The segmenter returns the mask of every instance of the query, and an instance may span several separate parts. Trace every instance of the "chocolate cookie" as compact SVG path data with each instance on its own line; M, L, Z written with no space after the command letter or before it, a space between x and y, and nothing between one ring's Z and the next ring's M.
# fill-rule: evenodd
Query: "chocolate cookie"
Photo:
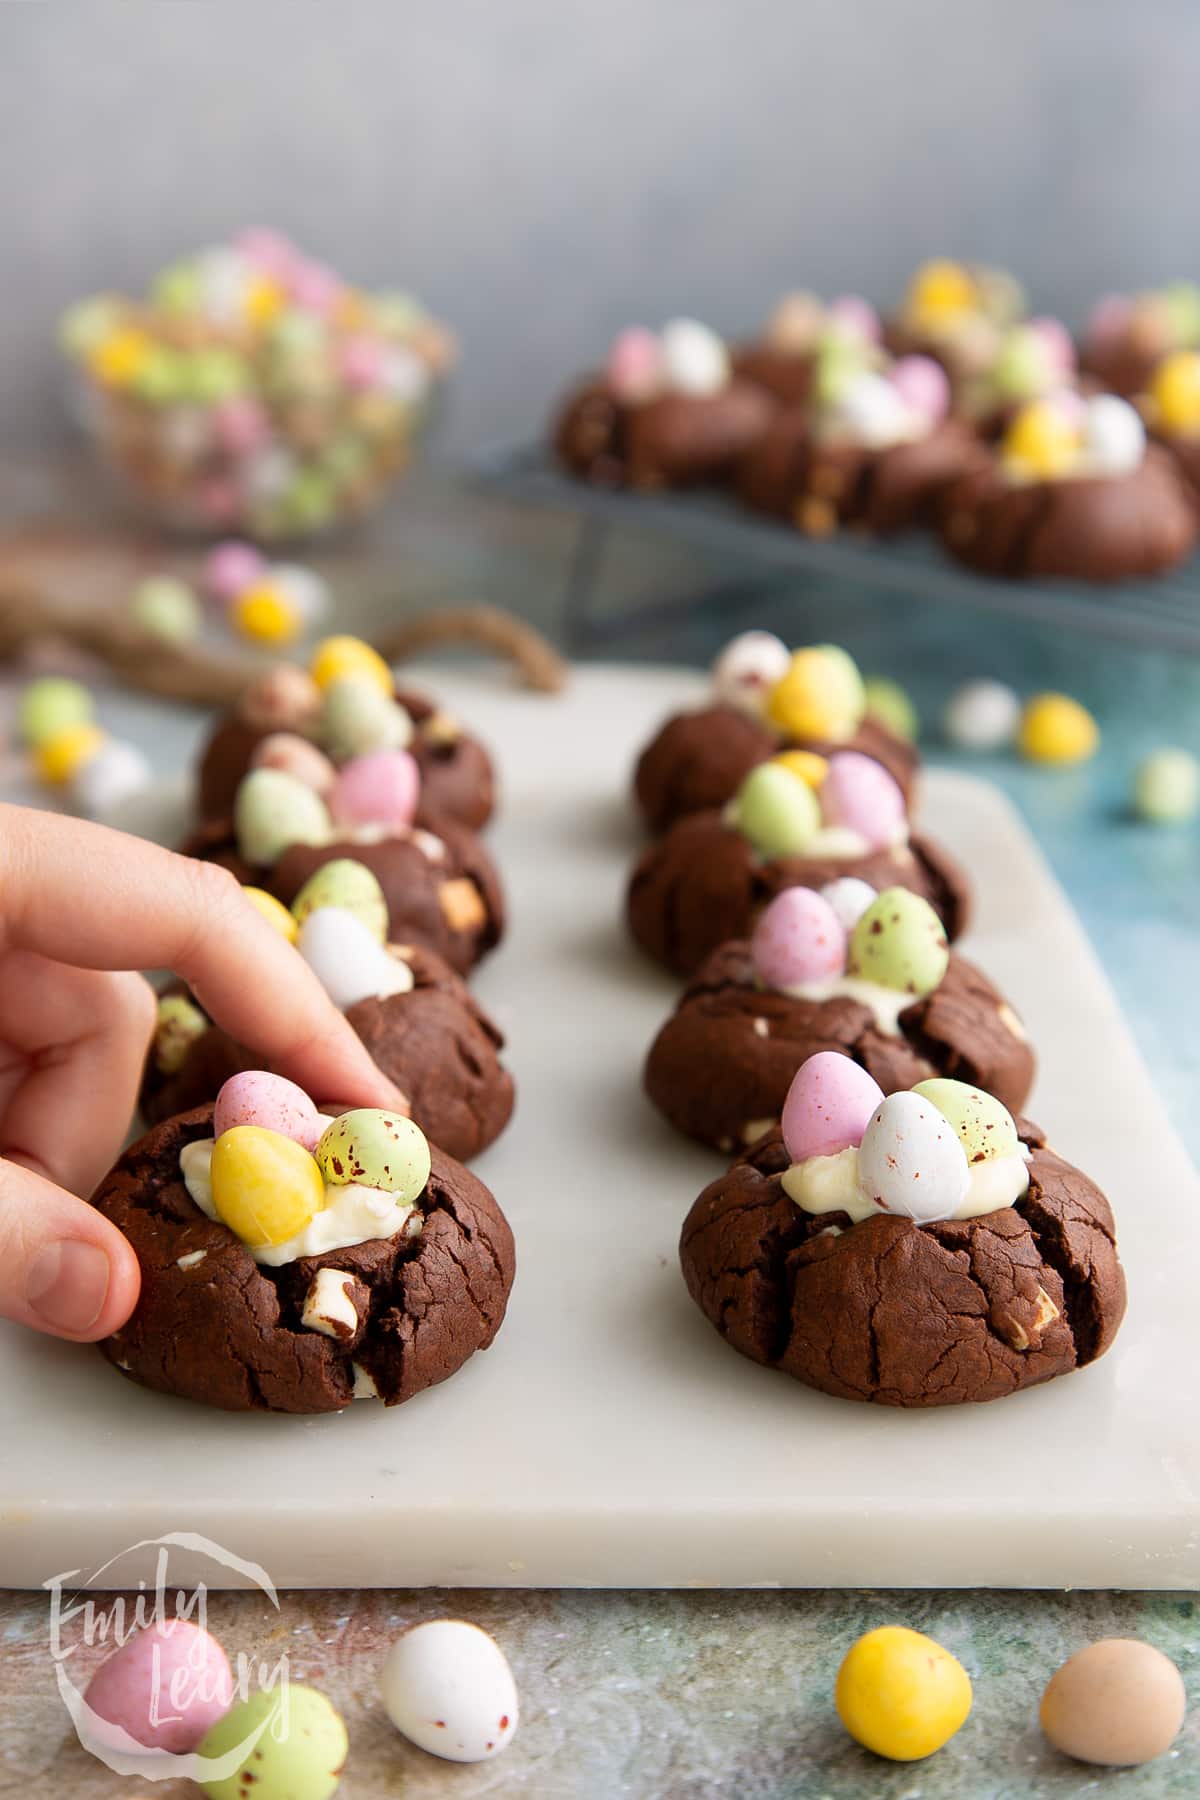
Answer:
M485 748L421 692L398 686L395 696L417 727L410 748L421 770L423 804L434 814L476 830L487 823L495 807L495 779L492 761ZM230 818L238 786L250 767L251 755L260 742L279 730L279 726L248 721L236 706L219 719L202 752L198 773L197 805L202 823Z
M749 714L733 706L716 704L671 717L642 751L635 770L634 789L636 802L650 830L659 834L688 814L722 807L733 797L747 773L785 747L778 734ZM808 749L826 757L835 749L858 750L872 757L887 769L904 792L906 805L912 805L920 759L916 747L892 733L881 722L867 716L849 741L836 745L821 740L787 741L786 747Z
M816 345L803 350L782 348L765 338L734 349L732 353L733 370L739 378L760 386L777 401L788 407L802 406L810 398L819 362Z
M857 876L878 890L896 886L908 888L930 901L953 940L966 928L970 890L966 875L941 846L918 833L907 845L854 857L795 856L759 859L742 833L725 824L719 811L687 816L646 849L634 869L627 895L627 919L633 937L652 957L678 973L690 976L723 942L746 937L763 907L785 888L797 885L818 888L843 876Z
M1160 573L1183 561L1194 547L1197 529L1195 511L1180 474L1167 451L1150 444L1140 465L1127 474L1013 484L996 462L970 473L943 494L940 512L942 538L949 552L965 565L987 574L1010 577L1063 577L1104 582Z
M479 839L467 828L433 817L423 810L418 816L419 831L363 843L350 838L319 847L297 844L287 850L272 869L257 868L241 857L229 821L212 821L200 827L180 846L182 853L229 868L243 885L261 886L289 905L315 869L336 858L350 858L367 866L380 882L389 907L389 940L429 948L464 976L502 939L505 925L504 893L497 869Z
M499 1057L504 1037L461 980L440 957L423 947L411 946L398 953L413 971L414 987L408 992L361 1000L347 1010L347 1018L379 1066L409 1100L412 1117L432 1143L461 1162L471 1161L499 1137L512 1116L515 1084ZM162 1067L153 1045L147 1060L140 1101L142 1115L150 1125L213 1100L230 1075L260 1066L260 1059L212 1023L187 1045L180 1062L168 1071Z
M200 1212L179 1175L179 1154L184 1144L211 1135L211 1107L165 1120L127 1151L98 1189L92 1201L131 1241L143 1273L140 1301L128 1325L99 1346L110 1362L146 1387L233 1411L273 1411L310 1414L339 1410L358 1397L377 1396L391 1407L453 1374L476 1351L490 1345L503 1320L515 1269L512 1233L492 1195L473 1175L436 1148L432 1153L432 1173L416 1205L421 1227L274 1267L260 1265L231 1230ZM344 1300L324 1318L315 1282L321 1270L337 1271ZM340 1316L350 1306L355 1316L353 1325Z
M817 1001L763 988L756 984L748 940L721 945L694 977L651 1047L643 1077L648 1097L679 1131L727 1153L754 1140L778 1121L796 1070L808 1057L822 1051L840 1051L864 1067L887 1095L934 1076L950 1077L981 1087L1015 1112L1026 1102L1034 1074L1034 1055L1014 1013L985 975L961 956L953 955L940 985L899 1014L899 1036L880 1030L869 1007L847 994Z
M789 1160L779 1132L764 1138L700 1195L684 1224L680 1246L683 1273L693 1299L729 1344L743 1355L833 1396L892 1406L923 1407L993 1400L1086 1365L1108 1350L1125 1312L1125 1289L1108 1202L1089 1179L1050 1150L1037 1128L1022 1122L1021 1138L1032 1149L1029 1190L1016 1204L974 1219L924 1225L882 1214L851 1225L844 1214L807 1215L789 1199L780 1182Z
M933 518L942 493L977 463L982 452L974 432L964 422L950 418L921 437L879 448L837 439L824 439L815 431L807 408L782 410L736 470L740 497L753 509L787 520L804 533L823 536L843 524L883 536L927 523Z
M647 490L723 482L767 427L776 405L759 385L734 378L713 395L697 395L669 392L641 405L621 404L603 379L594 376L570 397L553 430L555 452L570 471L596 485Z

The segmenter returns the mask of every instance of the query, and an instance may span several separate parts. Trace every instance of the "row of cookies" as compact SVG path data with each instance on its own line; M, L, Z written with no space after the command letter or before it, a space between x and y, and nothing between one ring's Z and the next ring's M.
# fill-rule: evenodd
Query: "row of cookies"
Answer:
M643 1080L648 1097L676 1130L737 1160L696 1200L683 1229L680 1257L690 1293L724 1338L744 1354L834 1395L903 1407L997 1398L1094 1360L1112 1341L1125 1309L1111 1210L1095 1185L1051 1151L1038 1129L1020 1116L1033 1082L1036 1056L1016 1011L985 973L949 945L967 922L968 880L944 851L909 828L917 775L915 751L867 713L862 680L847 653L828 644L791 652L771 634L750 632L733 641L716 661L711 702L667 721L639 758L633 789L643 817L658 834L640 856L627 889L627 922L638 945L689 981L649 1050Z
M335 1114L273 1072L207 1017L198 998L178 985L163 994L143 1084L142 1111L152 1127L101 1186L94 1201L130 1237L143 1268L142 1296L132 1320L103 1347L112 1362L142 1384L228 1409L323 1412L369 1396L393 1405L454 1372L500 1328L514 1272L513 1236L492 1193L463 1166L498 1137L514 1110L514 1081L500 1058L504 1041L464 979L504 934L504 900L499 874L478 835L495 807L495 771L486 747L424 694L395 684L391 670L366 643L343 637L319 644L308 670L284 663L257 678L214 729L199 759L196 824L183 849L234 871L247 898L289 939L407 1102L409 1116L367 1109ZM176 1357L175 1343L203 1346L203 1354Z
M914 527L933 528L956 558L986 573L1114 579L1157 572L1181 561L1195 544L1200 456L1200 297L1195 290L1183 344L1168 339L1133 388L1113 393L1106 383L1118 310L1110 300L1080 352L1061 321L1024 316L1018 288L992 273L938 262L918 270L903 304L885 319L857 295L824 305L809 293L787 296L754 340L731 348L697 320L677 319L657 333L632 327L613 342L604 369L575 388L553 423L555 451L570 471L595 484L648 490L695 486L727 488L748 508L820 537L842 526L883 536ZM1175 313L1184 332L1182 299L1175 293Z

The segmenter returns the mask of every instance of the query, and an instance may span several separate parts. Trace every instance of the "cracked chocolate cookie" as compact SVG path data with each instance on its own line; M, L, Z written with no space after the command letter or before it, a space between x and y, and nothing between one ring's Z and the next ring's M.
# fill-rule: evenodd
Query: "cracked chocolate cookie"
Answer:
M368 698L363 718L348 725L334 717L334 743L330 746L321 691L296 666L283 665L255 681L215 726L202 751L197 776L197 807L201 824L231 818L238 787L271 740L284 735L299 737L335 762L385 743L408 748L420 770L422 800L433 814L477 831L492 817L495 800L495 770L486 748L419 690L392 685L389 672L385 677L391 699L409 722L408 734L396 714L372 708Z
M821 1051L839 1051L866 1069L885 1095L939 1075L984 1088L1012 1111L1023 1107L1033 1081L1034 1055L1018 1017L981 970L945 948L944 936L925 902L905 892L877 895L854 880L834 884L822 894L789 888L766 908L752 941L727 942L707 960L654 1040L645 1065L644 1086L652 1102L680 1132L729 1154L778 1124L797 1066ZM873 954L891 938L895 953Z
M998 455L946 491L941 504L941 533L947 549L963 564L987 574L1010 577L1063 577L1105 582L1161 573L1188 557L1196 540L1196 514L1181 472L1162 446L1146 444L1144 428L1134 408L1114 395L1062 395L1021 408L1009 425Z
M490 1192L462 1166L435 1148L407 1174L415 1193L368 1187L374 1169L360 1171L351 1187L303 1170L307 1149L284 1137L302 1171L245 1158L245 1132L257 1133L253 1150L278 1152L280 1133L242 1124L218 1134L217 1144L236 1137L245 1166L238 1173L233 1152L220 1164L212 1143L212 1106L166 1120L128 1150L94 1195L93 1203L127 1236L138 1257L142 1275L141 1299L128 1325L99 1347L111 1363L142 1386L228 1410L312 1414L338 1410L356 1399L375 1397L393 1406L455 1373L475 1351L489 1347L503 1320L515 1270L511 1230Z
M411 970L412 986L398 992L365 995L345 1006L346 1017L381 1068L409 1100L413 1119L432 1143L460 1162L469 1162L496 1140L511 1119L514 1103L514 1080L500 1059L504 1037L458 976L439 956L421 946L390 946L391 957ZM211 1022L190 995L177 986L160 1000L160 1024L147 1059L140 1099L141 1114L150 1125L214 1100L227 1078L257 1065L257 1056Z
M670 718L642 751L635 770L634 788L636 803L652 832L662 832L682 816L727 805L751 770L785 750L801 750L826 760L838 749L855 749L879 762L899 785L907 807L911 807L920 760L915 748L868 714L865 685L851 657L837 646L822 645L792 652L772 633L752 629L727 643L713 664L713 704Z
M627 921L634 940L653 958L678 973L689 976L726 940L747 938L761 912L784 888L819 888L851 876L878 890L900 886L928 899L952 940L965 930L970 905L968 878L939 844L919 834L873 849L859 837L815 830L794 851L759 848L745 830L728 821L728 813L706 812L683 818L642 854L634 869L627 892Z
M881 1102L855 1146L834 1134L822 1154L796 1160L778 1130L761 1140L698 1198L683 1227L679 1255L690 1294L724 1339L742 1355L833 1396L890 1406L925 1407L995 1400L1087 1365L1109 1349L1125 1312L1125 1289L1108 1202L1091 1181L1050 1149L1037 1128L1024 1121L1000 1157L976 1156L946 1118L919 1093L898 1093ZM950 1215L925 1220L905 1215L898 1192L886 1204L861 1167L897 1154L896 1120L884 1110L903 1108L900 1157L905 1178L932 1173L942 1154L943 1201L961 1194ZM920 1121L931 1134L928 1163L911 1152ZM959 1089L958 1083L932 1082L929 1089ZM942 1096L951 1111L959 1096Z

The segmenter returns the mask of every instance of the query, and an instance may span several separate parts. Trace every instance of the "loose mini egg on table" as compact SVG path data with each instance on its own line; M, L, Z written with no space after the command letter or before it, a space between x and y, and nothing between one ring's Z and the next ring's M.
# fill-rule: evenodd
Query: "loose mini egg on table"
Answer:
M62 796L72 810L101 821L112 818L127 801L146 787L152 777L149 762L134 745L111 737L96 720L94 698L82 684L62 677L43 677L29 684L22 696L18 713L18 729L39 780Z
M395 1727L412 1742L443 1759L464 1763L485 1761L506 1747L517 1729L519 1714L517 1690L510 1667L497 1643L480 1628L463 1620L440 1619L410 1627L393 1645L382 1670L381 1691L384 1706Z

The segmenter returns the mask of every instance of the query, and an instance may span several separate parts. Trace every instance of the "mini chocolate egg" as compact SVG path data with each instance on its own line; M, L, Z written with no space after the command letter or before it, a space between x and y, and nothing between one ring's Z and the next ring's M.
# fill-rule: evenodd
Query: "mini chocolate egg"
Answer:
M1092 473L1114 476L1130 473L1141 465L1146 451L1146 431L1139 414L1129 402L1115 395L1095 395L1088 400L1084 423L1084 452Z
M922 997L934 991L944 976L950 960L945 928L928 901L904 888L897 887L881 891L858 919L850 936L847 973L894 990Z
M706 325L690 318L677 318L667 324L660 335L659 344L664 379L667 386L676 393L702 397L717 393L728 383L731 371L728 352L721 338Z
M876 898L877 890L868 883L856 877L841 877L822 887L820 891L823 898L829 903L846 933L850 933L861 916Z
M1156 422L1168 436L1193 436L1200 430L1200 352L1185 348L1166 356L1158 365L1151 379L1149 391Z
M413 823L420 796L420 770L415 760L405 749L376 750L351 759L339 770L329 797L330 810L338 825L349 826L373 824L396 830L405 829Z
M660 393L664 377L663 361L658 336L644 327L633 326L619 333L610 348L605 371L606 379L613 395L621 405L642 405Z
M1152 753L1140 762L1135 773L1133 792L1133 809L1141 818L1157 824L1172 824L1190 821L1200 809L1200 762L1185 749L1163 748Z
M753 769L742 782L734 803L732 815L738 829L747 837L757 853L765 858L801 854L821 826L819 801L806 782L775 762L766 762Z
M271 584L284 594L309 630L320 622L328 615L331 605L330 585L313 570L297 564L278 564L271 567L269 577Z
M936 1641L907 1627L887 1626L868 1632L853 1645L841 1664L836 1681L835 1702L839 1717L851 1737L876 1755L904 1763L928 1757L950 1740L966 1721L972 1707L972 1685L964 1667Z
M101 727L92 723L79 723L62 729L42 740L34 751L34 764L39 777L50 786L64 787L74 780L88 760L97 754L107 740L107 735Z
M198 635L201 624L200 606L192 589L187 583L174 577L161 575L145 578L134 590L130 603L130 617L148 635L172 646L186 645Z
M307 1094L294 1083L281 1076L261 1070L246 1070L233 1075L222 1086L215 1101L212 1124L214 1139L236 1126L255 1126L291 1138L311 1153L324 1128L316 1107Z
M343 635L326 638L316 646L308 671L319 688L325 689L333 682L348 676L362 677L373 682L384 696L390 698L394 690L393 674L384 659L366 641L350 636Z
M1134 1767L1148 1762L1168 1751L1182 1727L1186 1710L1186 1692L1178 1667L1157 1648L1136 1639L1111 1638L1097 1641L1074 1654L1054 1673L1043 1694L1038 1714L1043 1732L1057 1750L1082 1762L1109 1767Z
M897 736L909 742L915 742L920 733L920 720L915 705L905 690L893 680L881 677L871 677L864 682L864 691L867 713L884 725Z
M343 1720L326 1697L310 1687L289 1683L285 1694L278 1688L257 1693L232 1708L206 1735L199 1747L199 1755L215 1764L245 1747L245 1754L233 1773L218 1779L197 1779L210 1800L299 1800L330 1800L338 1788L350 1743Z
M273 646L285 646L294 642L302 633L305 624L302 616L282 589L276 587L267 576L238 594L230 604L229 619L236 631L252 642Z
M886 376L872 370L860 370L842 387L836 402L837 415L841 426L854 442L873 448L885 448L912 434L912 416L904 399Z
M845 965L846 934L829 902L811 888L795 887L780 892L764 911L756 924L751 941L751 957L757 981L765 988L783 990L826 980L841 973Z
M156 1067L164 1074L174 1074L181 1068L193 1042L209 1029L209 1021L199 1007L184 994L162 996L157 1003L157 1019L152 1045L152 1053Z
M1072 416L1067 410L1048 400L1034 400L1023 405L1009 424L1002 443L1003 461L1011 474L1025 480L1052 480L1061 478L1072 472L1078 463L1082 446L1081 435Z
M401 959L391 956L358 917L339 908L325 907L310 912L300 928L295 945L336 1006L344 1010L364 999L412 991L414 980L410 966Z
M1018 736L1018 746L1023 756L1030 760L1051 765L1065 766L1088 760L1098 748L1100 733L1096 722L1081 704L1068 696L1056 693L1044 693L1027 702L1022 714Z
M787 671L768 694L767 717L787 737L801 741L809 739L843 742L854 735L865 711L865 697L862 680L852 659L837 646L817 646L794 652Z
M949 412L952 398L949 378L942 366L931 357L915 354L898 358L890 369L889 378L907 407L928 421L931 427L940 424Z
M257 742L250 756L250 769L273 768L310 787L324 797L333 786L337 772L331 760L309 740L293 732L274 732Z
M827 328L838 335L855 339L868 344L876 344L881 340L882 328L878 313L873 305L860 295L846 294L835 297L826 308Z
M306 672L292 664L280 663L265 672L244 690L238 701L238 713L245 722L265 731L302 731L316 720L322 709L321 691Z
M76 771L70 782L71 798L75 809L90 819L102 821L112 817L126 802L149 786L153 778L149 761L134 744L109 738Z
M877 1108L866 1127L859 1148L859 1185L864 1195L885 1210L924 1224L952 1217L968 1192L970 1176L966 1155L955 1128L929 1100L906 1090L889 1095Z
M899 785L881 763L859 751L836 751L829 760L828 772L820 791L820 807L825 822L855 832L872 849L887 848L903 840L908 833L904 797Z
M291 912L277 898L261 888L247 884L241 890L243 896L275 931L290 943L296 943L299 927Z
M228 1658L219 1643L207 1632L184 1618L152 1623L126 1640L94 1673L85 1692L85 1703L99 1718L129 1735L137 1744L174 1755L186 1755L197 1747L211 1727L228 1711L233 1697L233 1678Z
M338 761L383 750L407 748L413 735L412 722L407 712L389 696L384 696L373 681L354 675L333 680L325 690L319 731L329 752Z
M884 1095L881 1088L862 1067L843 1054L831 1051L813 1054L801 1066L792 1081L782 1112L782 1130L786 1149L794 1164L834 1154L858 1145L869 1122Z
M400 1203L413 1203L423 1190L430 1176L431 1162L428 1140L411 1119L382 1109L360 1108L342 1115L326 1128L315 1149L317 1164L327 1181L333 1185L360 1184L396 1194Z
M763 333L765 341L775 348L789 353L804 354L810 350L826 326L826 309L818 296L810 291L797 290L787 294L777 303L766 322Z
M91 724L94 716L94 703L89 690L77 681L60 677L42 677L30 683L22 693L18 710L18 729L23 742L32 749L37 749L48 740L70 729Z
M272 865L291 844L322 845L332 836L332 821L323 800L305 783L273 768L252 769L238 786L234 808L234 824L240 854L251 864Z
M250 1125L234 1125L216 1138L212 1153L210 1172L213 1205L222 1221L251 1249L282 1245L298 1235L325 1204L325 1188L321 1170L311 1154L295 1139L271 1129Z
M931 1078L914 1085L911 1091L932 1102L955 1129L970 1165L1020 1154L1020 1141L1013 1117L1002 1103L986 1092L967 1083L947 1078Z
M801 749L789 749L778 752L771 760L800 778L815 792L819 792L828 772L829 764L827 759L815 752Z
M423 1749L445 1759L463 1763L484 1761L506 1747L516 1731L519 1715L517 1690L509 1664L494 1639L474 1624L444 1618L415 1625L404 1632L388 1653L381 1675L381 1696L388 1715L400 1733Z
M354 858L335 858L320 866L302 887L292 903L292 916L300 927L312 912L325 908L335 908L354 915L367 929L377 944L382 945L386 942L388 923L388 907L381 885L371 869Z
M1028 322L1013 327L1003 338L988 374L988 385L997 398L1005 402L1022 401L1042 394L1059 380L1063 372L1043 334L1034 330Z
M1020 721L1021 705L1019 698L1012 688L998 681L981 679L966 683L953 694L942 716L942 730L947 740L958 749L979 752L998 751L1014 742Z
M716 701L757 716L764 710L768 693L786 673L790 662L790 653L783 641L770 632L754 630L742 633L730 641L719 654L712 668L713 695Z

